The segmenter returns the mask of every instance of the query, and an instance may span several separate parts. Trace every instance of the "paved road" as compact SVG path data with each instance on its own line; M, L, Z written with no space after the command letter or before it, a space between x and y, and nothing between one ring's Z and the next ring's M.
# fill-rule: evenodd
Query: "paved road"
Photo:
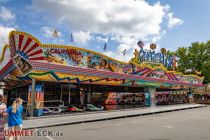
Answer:
M210 107L203 107L205 108L200 108L173 112L158 114L144 116L127 118L95 122L79 124L54 127L45 128L44 130L48 130L54 133L58 131L64 135L63 137L26 137L21 140L34 140L38 139L43 140L99 140L210 140Z

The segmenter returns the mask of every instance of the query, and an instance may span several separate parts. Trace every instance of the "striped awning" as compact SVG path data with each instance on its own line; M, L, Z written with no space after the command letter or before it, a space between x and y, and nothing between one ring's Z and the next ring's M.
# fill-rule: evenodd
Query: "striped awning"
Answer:
M142 82L146 83L148 82L166 84L176 85L191 86L195 87L202 86L204 85L200 84L193 84L181 81L173 80L169 80L157 78L152 78L139 74L141 75L130 74L120 73L102 70L98 70L89 68L85 68L73 66L67 66L52 64L34 61L29 61L35 71L37 70L46 71L52 71L56 73L57 72L66 74L79 75L83 75L95 77L99 77L98 81L105 79L106 79L107 83L110 79L113 80L117 81L122 80L128 80L133 82L136 81L140 83ZM17 68L12 59L4 66L4 67L0 72L0 81ZM141 70L140 73L143 71L148 71L146 70ZM93 82L91 79L90 79L90 82ZM96 79L94 82L97 82Z
M0 70L0 81L4 78L10 73L14 70L15 70L16 67L15 64L14 64L12 59L10 59L8 63Z
M193 84L185 82L173 80L169 80L157 78L153 78L142 76L140 76L132 74L128 74L113 72L101 70L98 70L89 68L85 68L73 66L66 66L53 64L38 62L33 61L29 61L32 66L35 70L50 71L58 72L63 73L78 75L99 76L97 77L105 78L127 80L136 81L134 80L139 80L151 82L167 83L168 84L177 85L196 86L202 86L202 84Z

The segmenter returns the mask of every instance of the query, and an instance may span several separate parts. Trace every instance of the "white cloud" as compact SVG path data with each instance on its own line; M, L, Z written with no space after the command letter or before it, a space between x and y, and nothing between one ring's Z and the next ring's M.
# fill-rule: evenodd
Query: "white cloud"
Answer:
M92 35L91 37L90 32L80 31L78 32L74 32L73 35L75 43L79 44L80 45L86 45L88 41L90 41L92 39Z
M86 30L92 33L109 34L118 35L122 35L126 34L130 36L143 37L149 35L158 34L160 30L160 25L165 14L165 7L157 3L154 5L150 5L143 0L132 1L130 0L122 0L119 2L115 0L77 0L73 2L68 0L62 0L58 1L54 0L48 1L50 0L33 0L33 3L32 7L36 10L45 11L49 12L55 16L59 21L62 20L62 23L68 24L70 28L76 31L82 31Z
M15 15L8 9L3 6L1 6L0 9L0 19L4 20L5 21L11 20L15 18Z
M41 28L41 31L44 37L48 38L52 38L53 36L53 30L56 30L59 37L61 36L61 32L59 30L52 28L48 26L45 26Z
M0 25L0 46L2 46L6 43L7 45L8 41L8 36L11 31L15 30L15 28L11 27L7 27Z
M5 44L8 44L8 36L11 30L12 31L16 29L12 27L7 27L0 25L0 56L1 58L3 48ZM8 51L10 50L7 49L5 56L6 60L5 58L3 62L0 66L1 69L1 66L4 66L10 57L9 58L10 55Z
M162 30L159 34L152 37L152 43L156 43L157 42L162 38L165 36L166 32L166 30Z
M108 40L109 39L104 37L98 36L94 38L96 39L95 40L99 42L107 42Z
M177 25L180 25L184 23L184 21L178 18L173 17L173 13L168 13L168 27L172 28L173 27Z
M111 36L112 40L119 42L119 46L117 46L115 50L109 51L104 53L119 60L124 60L122 55L122 51L126 48L127 49L126 60L130 59L135 48L138 48L136 44L138 40L158 42L165 33L161 27L163 21L169 12L170 6L168 5L162 5L158 2L155 4L151 5L144 0L120 0L120 2L116 0L76 0L73 2L69 0L33 0L31 8L36 11L49 13L54 16L60 25L60 26L64 25L69 27L74 33L74 40L80 44L86 44L91 38L91 34L99 34L105 36ZM180 21L177 21L178 18L171 18L170 22L174 24L180 24ZM108 39L101 37L95 37L96 41L105 41Z
M133 54L135 48L138 48L136 44L137 40L135 38L127 36L119 37L116 36L111 39L113 40L117 40L117 41L122 43L117 47L115 51L108 51L104 53L105 55L109 56L118 60L125 61L127 62L132 58ZM127 55L123 56L122 52L126 49L126 54Z

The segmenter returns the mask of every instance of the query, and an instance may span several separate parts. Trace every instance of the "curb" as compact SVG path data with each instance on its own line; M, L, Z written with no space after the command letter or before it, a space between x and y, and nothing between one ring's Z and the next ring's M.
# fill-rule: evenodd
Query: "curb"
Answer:
M137 110L140 108L131 108L129 109L125 109L113 110L105 111L107 110L99 111L95 111L81 112L73 112L68 114L67 112L67 114L63 114L48 116L33 117L29 117L23 120L32 120L41 119L54 118L65 117L79 115L86 115L90 114L103 113L118 112L130 110L132 109L133 110ZM150 107L148 107L141 107L141 109L146 109Z
M192 109L198 108L207 107L207 105L204 105L200 106L189 107L177 109L166 110L158 111L144 113L140 113L128 115L117 116L115 117L104 118L100 118L92 120L84 120L72 122L64 123L57 124L51 125L50 124L48 125L37 127L31 127L23 128L23 130L32 129L44 128L49 127L61 126L66 125L70 125L84 123L96 122L98 121L111 120L125 118L132 117L143 116L157 114L171 112L179 111L183 110ZM83 115L88 115L86 114L85 114Z

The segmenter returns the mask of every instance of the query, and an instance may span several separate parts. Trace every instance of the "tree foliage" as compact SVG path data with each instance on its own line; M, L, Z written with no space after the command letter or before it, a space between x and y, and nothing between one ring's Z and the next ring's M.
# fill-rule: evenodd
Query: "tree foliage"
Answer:
M210 40L205 43L201 42L203 43L195 42L190 45L192 46L184 47L180 47L176 52L176 54L178 58L178 65L177 70L183 73L188 74L198 74L198 72L201 72L201 75L205 77L204 82L205 83L210 83Z

